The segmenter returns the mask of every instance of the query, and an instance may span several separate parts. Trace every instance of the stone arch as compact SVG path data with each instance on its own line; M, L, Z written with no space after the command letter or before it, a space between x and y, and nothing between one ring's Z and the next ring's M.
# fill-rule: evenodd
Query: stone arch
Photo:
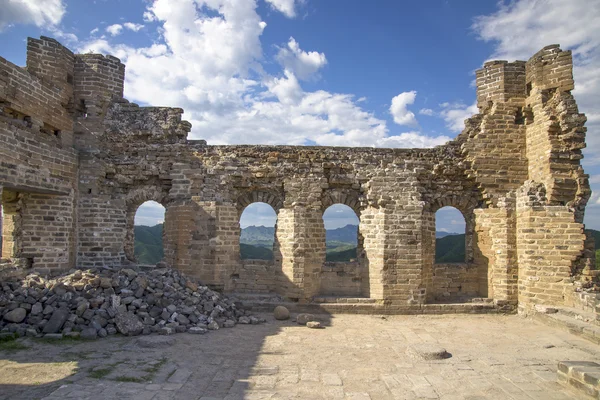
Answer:
M482 297L487 297L487 285L481 285L481 281L487 276L488 264L477 265L475 258L476 239L475 230L475 210L484 207L484 203L480 202L476 192L471 193L442 195L425 204L424 209L422 238L423 242L423 280L427 289L427 301L454 301L462 296L470 297L476 294ZM436 264L435 260L436 242L436 212L443 207L453 207L461 213L465 222L465 262L454 264ZM453 294L442 284L450 279L455 283L459 282L460 288L458 293Z
M360 219L362 208L361 196L359 192L354 190L349 191L345 190L333 189L335 190L329 190L324 192L322 196L322 210L323 212L332 205L337 204L343 204L351 208L356 214Z
M240 217L247 206L253 203L260 202L268 204L274 209L276 214L279 214L280 209L283 207L283 197L279 194L272 191L264 190L254 190L243 194L238 197L236 203L239 216Z
M133 211L135 215L135 212L140 205L147 201L154 201L161 204L161 205L166 206L168 194L161 190L153 186L146 186L144 187L139 187L128 192L125 198L126 211L129 212Z
M254 189L243 192L236 199L235 204L238 214L236 231L238 251L235 255L237 259L235 267L230 272L229 290L233 290L241 292L278 292L282 277L282 259L279 241L278 232L280 220L280 212L283 208L283 194L275 190ZM263 203L269 205L275 213L275 218L272 251L272 257L269 259L263 259L254 257L244 258L241 257L241 235L242 231L240 222L244 212L248 206L258 203Z
M434 213L437 212L440 208L448 206L453 207L459 210L464 215L468 213L472 213L474 209L480 207L479 201L473 197L469 196L449 195L441 198L437 198L426 207L430 211Z
M247 260L259 260L274 261L275 257L275 253L278 246L276 242L276 233L275 231L277 227L277 213L271 205L263 202L253 202L244 208L243 212L241 213L239 221L240 227L240 250L239 254L242 261ZM273 233L272 240L273 242L270 247L271 252L271 258L264 258L268 255L263 252L256 253L256 248L253 254L257 257L247 254L244 257L244 253L242 250L243 245L247 246L250 244L241 242L245 228L242 227L242 220L246 217L254 215L255 217L258 209L263 207L266 207L263 212L268 212L270 217L274 216L275 218L271 226L271 221L262 221L258 225L261 227L253 226L253 228L260 229L264 227L269 228L273 228ZM262 244L257 247L270 248L263 244ZM246 248L246 250L250 250L251 248ZM269 208L269 212L265 210ZM256 246L253 244L249 246Z
M326 211L329 207L340 204L349 207L354 213L358 219L356 258L349 261L327 261L326 253L323 258L323 265L320 274L320 295L325 296L362 297L370 297L369 263L364 250L364 239L362 229L361 215L363 210L364 202L360 200L363 198L358 190L348 189L332 189L324 191L321 198L322 210L322 216L324 217ZM323 238L323 246L326 250L327 241L326 234Z
M135 240L134 233L135 215L138 208L144 203L148 201L154 201L162 205L165 209L165 216L166 218L167 200L168 194L161 190L153 186L142 186L129 191L125 197L126 225L124 248L125 255L128 260L134 262L135 260L134 246ZM163 230L163 238L165 234Z
M425 209L434 215L433 224L434 230L435 232L435 213L440 209L444 207L452 207L460 211L465 221L465 262L468 263L473 262L474 254L474 244L473 242L475 226L475 217L474 210L481 206L478 200L471 196L448 195L443 197L437 198ZM435 241L432 247L435 251Z

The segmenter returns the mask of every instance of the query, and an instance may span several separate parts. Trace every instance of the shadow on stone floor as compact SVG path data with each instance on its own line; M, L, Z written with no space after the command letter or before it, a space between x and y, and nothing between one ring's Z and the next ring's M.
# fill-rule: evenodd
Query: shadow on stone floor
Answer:
M66 398L89 399L154 399L245 398L248 392L272 388L275 384L275 375L284 372L267 360L275 358L284 360L287 352L282 339L280 347L275 346L266 351L263 347L266 338L277 335L283 330L310 329L291 320L277 321L270 314L262 313L268 322L258 325L237 325L233 328L225 328L202 335L178 334L167 336L156 335L132 337L117 336L91 341L65 339L57 341L27 338L18 339L9 346L0 347L0 399L62 399ZM330 326L333 316L324 312L316 315L325 330Z

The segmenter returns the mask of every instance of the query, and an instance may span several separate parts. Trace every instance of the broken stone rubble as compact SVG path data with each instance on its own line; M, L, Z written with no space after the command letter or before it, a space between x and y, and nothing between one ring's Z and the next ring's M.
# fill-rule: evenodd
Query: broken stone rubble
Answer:
M232 300L219 293L199 284L175 270L164 267L148 271L129 269L114 270L105 268L85 270L72 270L67 274L51 279L32 274L20 279L3 282L0 288L0 332L15 333L20 336L51 336L60 335L93 339L119 333L130 336L155 333L166 335L179 332L202 333L221 328L230 328L238 324L257 324L265 321L250 315Z

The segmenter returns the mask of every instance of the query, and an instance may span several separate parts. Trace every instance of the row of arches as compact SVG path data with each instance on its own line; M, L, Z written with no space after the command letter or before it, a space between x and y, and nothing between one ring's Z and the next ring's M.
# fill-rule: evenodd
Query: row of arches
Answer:
M247 204L242 204L243 208L240 218L240 259L273 260L277 215L276 210L267 202L247 200ZM362 241L359 232L360 219L355 210L348 205L337 203L328 205L323 214L323 220L326 231L326 262L343 262L355 260L360 253ZM164 255L162 238L165 209L161 204L154 201L146 201L136 209L134 220L134 255L138 262L144 264L154 264L161 260ZM435 255L435 263L458 263L467 261L465 241L465 218L459 210L450 206L440 207L435 214L435 230L436 234Z
M242 213L240 219L241 234L240 239L240 259L260 259L271 260L273 255L272 249L274 244L277 215L274 209L268 204L261 202L256 202L247 206ZM357 259L357 249L360 243L358 230L359 219L355 212L349 206L342 204L333 204L327 208L323 214L323 220L326 231L326 261L351 261Z

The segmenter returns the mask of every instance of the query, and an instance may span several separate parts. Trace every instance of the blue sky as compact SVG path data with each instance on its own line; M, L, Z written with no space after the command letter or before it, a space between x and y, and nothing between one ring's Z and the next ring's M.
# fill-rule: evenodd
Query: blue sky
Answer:
M292 0L44 0L0 0L0 55L17 64L25 65L25 37L49 35L78 52L92 51L118 56L127 65L125 97L142 105L178 106L186 110L185 118L194 124L190 137L206 139L209 144L257 143L268 144L307 144L394 147L431 147L445 142L460 133L464 119L477 112L475 103L474 72L488 59L526 59L546 44L558 43L574 52L576 89L574 93L582 112L588 115L588 147L585 151L584 167L591 176L593 190L600 185L600 142L597 134L600 123L600 0L519 0L511 2L430 0L426 1ZM600 230L600 197L594 194L587 208L586 225ZM453 232L457 214L441 211L441 229ZM150 220L161 220L159 208L149 209Z

